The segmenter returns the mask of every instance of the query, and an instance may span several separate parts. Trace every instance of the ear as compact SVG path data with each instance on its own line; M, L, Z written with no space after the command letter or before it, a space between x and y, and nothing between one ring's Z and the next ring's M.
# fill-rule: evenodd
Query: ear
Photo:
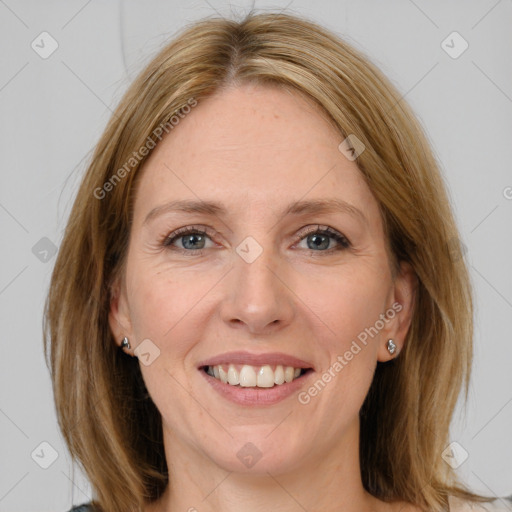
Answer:
M386 313L388 321L381 333L381 341L378 350L378 361L385 362L397 357L404 347L406 337L412 321L415 299L418 283L418 279L414 270L410 264L406 262L401 262L399 271L394 280L394 285L390 296L390 300ZM391 338L396 346L396 350L394 354L390 353L387 347L387 341Z
M133 336L132 326L129 313L129 307L127 299L126 290L122 278L116 278L110 288L110 300L109 317L108 317L110 328L116 344L120 347L122 340L126 337L130 340Z

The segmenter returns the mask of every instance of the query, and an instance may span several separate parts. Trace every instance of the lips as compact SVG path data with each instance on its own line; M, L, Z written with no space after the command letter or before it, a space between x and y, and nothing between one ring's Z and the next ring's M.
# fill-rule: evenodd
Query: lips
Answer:
M310 383L314 372L310 371L288 383L287 381L281 385L276 385L270 388L248 387L235 386L222 382L203 371L198 372L213 391L227 400L239 406L256 407L273 405L278 403L297 394Z
M276 352L260 354L239 351L221 354L200 362L198 366L200 373L213 390L228 400L242 406L262 406L275 404L300 391L301 388L309 382L314 371L312 363L290 355ZM249 367L259 367L263 370L257 374L256 382ZM226 375L216 375L223 366L230 369ZM294 372L285 371L287 377L279 376L284 368ZM279 367L280 371L276 371Z
M256 354L244 351L236 351L218 355L200 362L197 367L200 369L207 366L228 365L230 364L241 365L262 366L267 365L274 366L279 365L305 369L315 369L312 363L284 353L277 352Z

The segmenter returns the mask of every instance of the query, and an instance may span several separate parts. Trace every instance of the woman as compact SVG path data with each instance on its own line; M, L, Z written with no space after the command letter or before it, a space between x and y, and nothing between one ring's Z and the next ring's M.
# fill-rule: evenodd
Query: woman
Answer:
M164 512L229 510L387 511L504 510L505 502L475 495L460 483L447 459L450 420L462 386L467 394L472 354L472 303L467 271L458 243L458 234L440 173L418 122L392 85L369 61L344 42L313 23L283 14L250 14L241 22L210 18L190 26L158 54L128 90L100 140L73 207L52 278L44 319L59 423L73 457L82 464L94 490L94 501L80 510Z

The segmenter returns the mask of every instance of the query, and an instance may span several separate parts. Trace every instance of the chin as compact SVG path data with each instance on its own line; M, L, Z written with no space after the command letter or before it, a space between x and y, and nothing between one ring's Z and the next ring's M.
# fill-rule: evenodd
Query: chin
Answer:
M220 449L216 447L214 452L210 451L209 456L212 461L227 471L268 477L268 473L275 475L292 470L304 460L303 446L296 446L286 434L274 432L268 436L274 427L265 424L265 428L255 429L254 434L248 433L249 427L245 426L244 431L230 438L230 443Z

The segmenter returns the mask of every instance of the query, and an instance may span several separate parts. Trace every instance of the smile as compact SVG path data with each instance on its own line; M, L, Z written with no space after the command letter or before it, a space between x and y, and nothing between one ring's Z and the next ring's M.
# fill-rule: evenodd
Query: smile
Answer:
M244 364L244 365L227 364L223 365L206 366L202 368L207 374L223 383L231 386L246 387L271 388L275 386L280 386L286 383L290 383L308 371L308 369L302 368L296 368L292 366L274 365L275 366L268 365L256 366Z
M200 368L200 373L215 392L225 399L239 406L253 407L273 405L291 396L299 393L307 384L311 375L315 373L312 368L300 368L278 365L274 367L265 364L260 367L248 365L242 365L238 367L234 364L223 364L211 366L204 366Z

